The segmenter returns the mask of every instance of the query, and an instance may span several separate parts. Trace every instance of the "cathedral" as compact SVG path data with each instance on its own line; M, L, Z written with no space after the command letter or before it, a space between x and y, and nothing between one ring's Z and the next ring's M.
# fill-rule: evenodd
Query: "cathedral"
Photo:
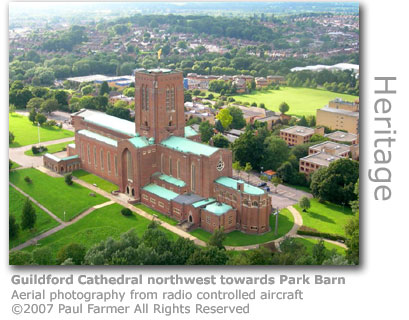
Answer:
M239 180L232 178L232 150L218 148L200 143L200 135L190 127L185 127L183 73L165 69L153 69L135 71L135 122L126 121L97 111L84 109L71 115L71 120L75 130L75 144L68 145L66 158L58 158L50 154L44 155L44 166L62 174L81 168L118 185L119 192L127 194L133 203L141 202L151 208L188 225L189 229L201 228L210 232L223 227L225 232L239 230L245 233L260 234L270 231L269 218L272 210L271 199L265 191Z

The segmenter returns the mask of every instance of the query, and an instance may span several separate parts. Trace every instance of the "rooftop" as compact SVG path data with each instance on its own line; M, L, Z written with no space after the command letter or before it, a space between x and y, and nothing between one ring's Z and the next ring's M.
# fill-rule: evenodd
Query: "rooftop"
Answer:
M325 106L322 108L318 110L327 112L336 113L337 113L354 117L359 117L359 112L350 111L342 109L331 108L327 106Z
M190 153L201 156L199 155L209 156L219 150L219 148L214 147L200 143L192 141L188 139L176 136L172 136L162 141L161 145L174 150L185 153Z
M345 132L341 131L336 131L325 135L325 137L329 137L328 138L336 141L347 142L352 142L358 138L359 137L355 134Z
M314 129L312 128L301 126L293 126L283 129L279 130L282 132L299 135L301 136L305 136L314 134Z
M182 194L177 197L173 199L174 202L182 204L189 204L187 205L193 204L199 201L199 202L204 199L204 198L195 194L189 193L185 194Z
M230 210L233 209L231 206L223 203L217 202L213 202L215 203L210 204L205 207L205 211L206 210L218 216L220 216L224 214Z
M206 205L210 204L211 203L216 201L216 199L214 198L207 198L209 199L204 199L200 201L193 203L193 207L196 208Z
M334 155L329 154L322 152L321 153L313 154L307 156L300 159L301 162L301 160L320 165L321 166L329 166L330 163L339 159L341 159L341 157Z
M246 183L242 180L238 180L228 177L222 176L215 180L215 182L225 186L233 189L238 190L237 185L239 183L243 183L244 185L244 193L250 194L253 195L261 195L265 193L265 191L259 188Z
M335 155L340 155L350 151L350 147L348 145L336 143L337 142L327 141L326 141L319 144L310 147L310 149L321 152L325 152L330 153L334 152Z
M84 121L90 123L97 125L128 136L133 137L135 136L135 126L134 122L129 121L112 116L106 114L98 111L92 110L83 109L78 112L72 114L72 116L76 116L83 117Z
M174 185L178 187L182 187L186 186L186 183L182 180L169 176L165 174L162 174L158 176L159 179L163 181L167 182Z
M169 201L174 199L180 195L163 187L162 187L155 184L150 184L142 188L144 190L156 195L161 198L163 198Z
M105 143L112 146L117 147L117 141L107 137L101 135L85 129L81 130L80 129L77 133L98 141Z
M141 148L145 147L149 145L149 143L146 137L137 136L127 140L134 146L137 148Z
M191 126L186 126L184 129L184 135L186 138L189 137L194 136L200 134L194 130Z

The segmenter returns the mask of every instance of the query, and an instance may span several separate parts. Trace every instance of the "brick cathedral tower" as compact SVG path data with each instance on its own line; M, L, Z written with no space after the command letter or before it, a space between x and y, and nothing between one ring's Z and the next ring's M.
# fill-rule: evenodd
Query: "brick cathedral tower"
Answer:
M135 71L135 120L136 132L145 137L154 139L154 143L159 143L171 135L184 137L184 128L185 124L184 115L184 104L183 73L172 71L168 69L152 69L150 70Z

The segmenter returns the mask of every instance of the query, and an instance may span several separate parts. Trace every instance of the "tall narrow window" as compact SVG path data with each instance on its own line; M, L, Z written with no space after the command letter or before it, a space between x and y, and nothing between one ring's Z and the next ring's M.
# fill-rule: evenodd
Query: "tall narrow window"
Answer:
M173 158L169 157L169 175L172 176L172 170L173 172L172 168L173 170L172 165L172 159Z
M146 110L149 110L149 94L147 86L145 86L145 100L146 98L145 104Z
M100 149L100 162L101 170L104 170L104 160L103 149Z
M93 149L94 159L94 166L97 167L97 158L96 147L95 145Z
M89 144L87 144L87 156L88 164L91 164L91 161L90 148Z
M127 179L131 181L133 180L133 172L132 155L131 153L128 149L127 151Z
M169 111L170 109L170 92L169 88L166 88L166 111Z
M82 141L81 143L81 158L83 162L84 160L84 145Z
M108 150L107 155L107 164L108 174L112 173L111 172L111 160L110 153Z
M178 158L177 163L177 178L180 178L180 161Z
M118 166L117 155L114 155L114 165L115 175L118 176Z
M160 166L161 170L162 174L164 171L164 155L162 152L161 157L161 163L160 165L161 167Z
M192 164L191 167L191 190L194 191L196 190L196 168L195 164Z
M175 89L173 86L171 89L171 110L175 110Z
M141 106L142 110L145 110L146 109L145 102L145 87L143 84L141 87Z

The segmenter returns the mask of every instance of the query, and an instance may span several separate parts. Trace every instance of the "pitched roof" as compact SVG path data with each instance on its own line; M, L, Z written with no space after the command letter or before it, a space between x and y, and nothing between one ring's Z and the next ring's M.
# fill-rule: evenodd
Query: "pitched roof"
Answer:
M186 153L190 153L201 156L199 155L209 156L219 150L219 148L214 147L200 143L184 138L176 136L171 136L163 141L162 140L161 145L174 150Z
M169 201L179 196L180 195L172 191L162 187L155 184L150 184L142 188L144 190L156 195L161 198L163 198Z
M90 138L107 144L112 146L117 147L117 141L107 137L101 135L91 131L85 129L77 131L77 134L80 134Z
M250 194L253 195L261 195L265 193L265 191L259 188L246 183L242 180L238 180L228 177L222 176L215 180L215 182L225 186L233 189L238 190L237 185L237 183L242 183L244 186L244 193Z
M214 202L214 203L207 205L204 209L218 216L220 216L224 214L230 210L233 209L231 206L223 203L218 202Z

